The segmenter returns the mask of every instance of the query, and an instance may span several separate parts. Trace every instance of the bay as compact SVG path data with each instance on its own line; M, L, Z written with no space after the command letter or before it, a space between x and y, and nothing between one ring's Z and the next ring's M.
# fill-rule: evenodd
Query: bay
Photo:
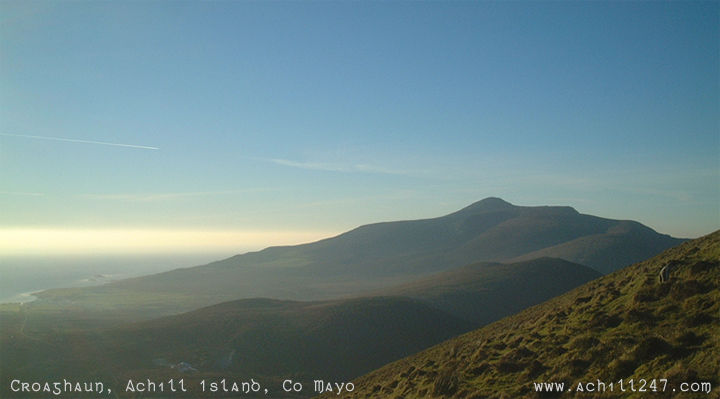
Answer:
M122 279L157 273L174 269L201 265L228 257L234 254L206 253L195 253L191 254L130 254L114 255L102 254L80 255L60 255L0 256L0 303L29 302L35 299L33 293L53 288L95 286Z

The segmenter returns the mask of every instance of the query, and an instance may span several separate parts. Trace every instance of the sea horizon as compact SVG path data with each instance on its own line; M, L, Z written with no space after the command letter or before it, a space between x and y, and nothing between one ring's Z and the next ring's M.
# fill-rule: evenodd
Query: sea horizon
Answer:
M36 299L33 294L49 289L94 286L101 285L128 278L159 273L175 269L204 265L216 261L241 253L247 252L252 249L239 249L234 253L199 252L195 253L174 253L78 254L54 254L32 255L26 254L0 255L0 275L4 276L0 282L0 303L27 303Z

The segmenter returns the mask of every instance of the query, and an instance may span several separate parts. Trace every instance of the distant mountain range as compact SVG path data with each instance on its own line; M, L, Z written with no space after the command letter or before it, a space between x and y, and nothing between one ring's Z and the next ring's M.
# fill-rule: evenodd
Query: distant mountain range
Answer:
M594 383L597 390L597 381L614 384L614 392L606 391L596 397L643 398L654 396L672 398L715 397L720 378L720 237L719 232L687 242L646 261L638 263L588 283L561 296L377 370L355 381L355 392L343 396L349 398L502 398L589 397L578 390L578 382ZM563 383L572 393L535 392L536 382ZM703 389L702 383L711 383L712 394L681 392L681 384L697 382L696 389ZM659 274L665 266L670 267L667 282L660 282ZM635 385L636 392L630 391L630 379L636 384L645 384L646 393L639 390L642 385ZM660 379L667 379L665 393L651 392L653 388L661 391L665 384ZM625 380L625 392L619 392L619 379Z
M181 312L221 302L243 298L264 297L292 300L319 300L362 294L414 280L420 277L477 262L512 262L544 257L559 258L591 267L603 273L607 273L656 254L683 241L657 232L637 222L606 219L579 213L572 208L547 206L533 207L515 206L497 198L487 198L449 215L431 219L380 223L362 226L335 237L303 245L276 247L236 256L206 265L127 280L93 288L49 290L40 294L41 303L72 303L73 307L86 310L129 307L142 308L150 316Z

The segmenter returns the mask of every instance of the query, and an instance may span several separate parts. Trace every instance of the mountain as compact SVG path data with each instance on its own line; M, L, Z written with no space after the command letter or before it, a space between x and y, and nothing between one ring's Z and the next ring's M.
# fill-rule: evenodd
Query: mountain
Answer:
M534 207L516 206L497 198L488 198L448 215L431 219L380 223L362 226L335 237L303 245L276 247L236 256L206 265L121 281L98 287L51 290L39 294L40 301L30 306L44 306L61 303L83 312L130 309L141 309L149 316L181 312L217 303L241 298L264 297L293 300L320 300L364 293L417 279L422 276L481 261L494 262L526 260L530 257L551 256L586 265L605 273L651 256L683 241L657 232L636 222L612 220L581 214L569 207L540 206Z
M355 392L343 396L357 398L511 398L574 397L643 398L653 396L667 398L717 397L717 393L681 393L682 383L698 383L695 388L706 391L709 385L715 391L720 380L720 231L668 250L659 255L588 283L554 299L381 368L355 381ZM578 382L596 382L614 383L615 392L578 393ZM534 382L563 382L573 393L536 393ZM668 379L664 393L638 392L645 378L645 389L652 390L653 379ZM665 266L672 268L667 281L661 282L658 275ZM624 379L626 392L619 392L619 379ZM655 380L655 389L662 390L664 382ZM629 391L630 378L634 380L636 392Z
M600 277L600 273L588 267L560 259L548 258L541 258L533 260L508 264L481 262L442 272L404 284L378 291L381 295L402 296L420 300L431 306L480 326L499 319L564 293L573 288Z

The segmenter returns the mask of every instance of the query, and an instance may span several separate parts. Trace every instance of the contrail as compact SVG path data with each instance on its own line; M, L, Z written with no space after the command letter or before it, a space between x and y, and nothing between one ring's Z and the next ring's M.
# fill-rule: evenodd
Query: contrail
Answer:
M156 147L139 145L118 143L105 142L89 140L76 139L56 137L26 135L14 134L0 133L3 136L18 137L34 139L70 142L90 144L113 146L142 149L153 150L157 150L160 148Z

